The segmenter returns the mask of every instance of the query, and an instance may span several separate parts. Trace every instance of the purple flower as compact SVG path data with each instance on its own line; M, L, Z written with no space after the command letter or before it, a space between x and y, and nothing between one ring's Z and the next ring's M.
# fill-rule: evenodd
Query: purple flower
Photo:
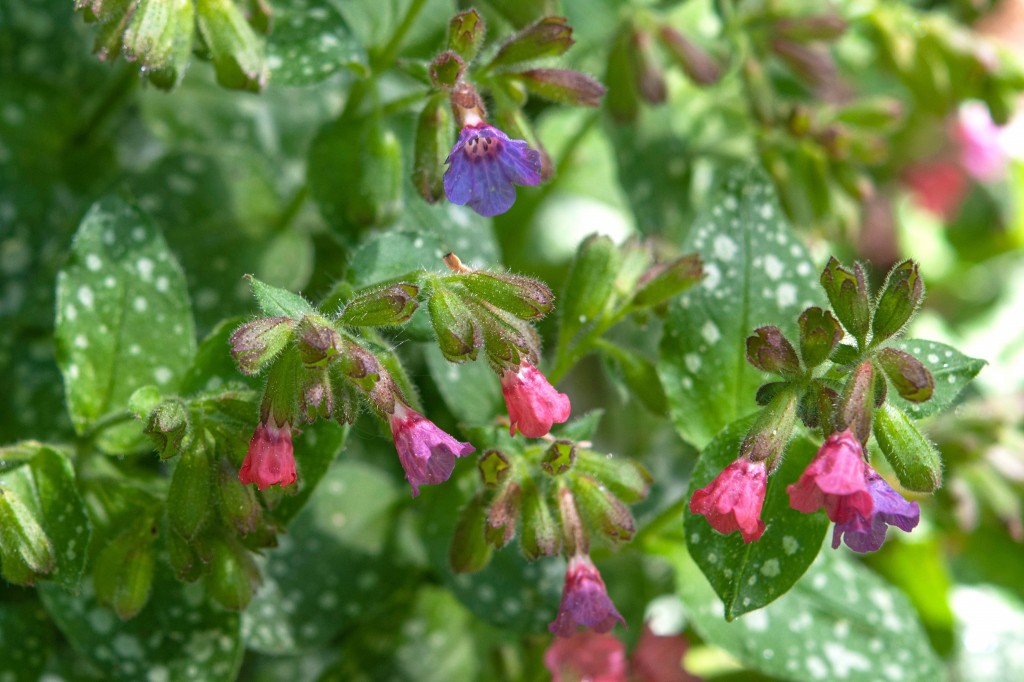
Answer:
M571 407L569 398L555 389L541 372L527 360L523 360L518 370L505 370L501 376L502 391L510 418L510 435L514 436L517 428L524 435L531 438L540 438L550 431L552 424L565 422L570 417Z
M568 637L575 633L578 626L588 627L599 633L606 633L614 627L616 621L625 624L624 620L615 607L607 593L604 583L597 569L587 554L574 554L569 561L561 601L557 617L549 626L549 632L564 637Z
M908 533L919 524L920 512L918 502L909 502L887 484L885 480L868 466L867 487L873 501L873 510L867 518L857 513L851 520L835 524L832 542L832 547L837 548L842 540L854 551L862 553L877 551L882 545L885 539L888 526L893 525Z
M541 158L539 152L530 148L525 140L512 140L500 130L482 122L463 126L457 142L446 160L449 165L443 176L445 192L450 202L461 205L468 205L479 214L488 217L506 212L515 201L515 185L527 186L538 184L541 180Z
M394 411L390 417L390 426L399 458L411 486L414 497L419 495L419 485L437 484L448 480L454 468L456 458L472 453L476 450L471 444L460 442L442 430L422 415L400 402L396 402Z

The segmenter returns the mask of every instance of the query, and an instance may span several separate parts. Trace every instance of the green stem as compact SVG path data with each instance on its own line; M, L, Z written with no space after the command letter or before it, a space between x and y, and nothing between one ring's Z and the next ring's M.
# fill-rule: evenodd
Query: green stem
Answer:
M581 338L574 345L569 340L563 345L560 338L556 356L555 367L548 373L549 380L553 385L558 383L581 359L594 349L601 336L626 316L631 309L627 303L612 314L603 318Z
M103 431L113 426L135 420L135 416L130 412L124 411L122 412L117 412L106 415L93 424L91 428L82 436L81 440L85 442L92 442Z
M275 223L273 230L276 234L282 232L289 227L299 213L309 194L309 185L304 183L295 193Z
M121 110L138 81L135 73L131 68L126 66L121 69L103 95L101 100L89 114L84 123L68 136L65 146L66 149L83 145L96 130L110 117Z
M643 546L644 542L653 537L658 535L665 527L678 522L688 503L688 499L685 495L665 509L639 531L637 533L634 539L635 546Z

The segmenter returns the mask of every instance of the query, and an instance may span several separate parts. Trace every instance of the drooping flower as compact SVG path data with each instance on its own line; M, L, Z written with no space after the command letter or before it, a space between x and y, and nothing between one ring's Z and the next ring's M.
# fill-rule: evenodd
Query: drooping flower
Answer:
M791 506L798 511L810 513L824 507L830 520L836 523L850 522L857 514L869 519L873 508L873 501L867 485L867 474L868 466L864 460L861 442L847 429L829 436L797 482L787 487Z
M422 415L400 402L396 402L394 410L390 417L390 426L399 458L412 489L413 498L419 495L419 485L437 484L448 480L454 468L456 458L472 453L476 449L469 443L459 442Z
M549 632L564 637L569 637L580 627L590 628L599 633L606 633L614 627L616 621L625 624L624 620L615 607L607 593L605 585L597 569L587 554L577 553L572 556L569 561L560 605L557 617L549 626Z
M544 663L552 677L552 682L627 682L627 670L624 644L617 638L609 634L601 634L589 631L579 631L568 637L556 637L544 655Z
M452 203L469 206L479 214L488 217L504 213L514 204L516 194L514 185L527 186L537 185L541 180L541 158L539 152L529 147L526 141L510 139L506 134L491 125L478 121L464 126L459 134L458 140L446 160L449 165L443 176L445 194Z
M644 629L630 658L633 680L637 682L700 682L698 678L687 673L682 664L688 645L686 638L681 635L659 635L654 632L649 623L645 623Z
M286 422L281 426L277 426L272 418L258 425L250 441L248 450L239 472L239 480L244 484L256 483L260 491L274 484L285 486L293 484L297 479L290 424Z
M867 483L868 489L873 501L873 510L868 517L858 515L847 521L835 524L831 546L836 549L842 540L854 551L862 553L877 551L885 540L888 526L893 525L908 533L917 526L920 520L920 510L917 502L909 502L897 492L876 472L868 466Z
M517 371L507 370L501 376L502 391L510 418L510 435L514 436L517 428L524 435L531 438L542 437L550 431L552 424L565 422L570 416L571 407L569 399L565 394L557 392L544 375L526 359Z
M955 135L961 145L961 163L971 176L980 182L989 182L1000 178L1004 173L1009 160L1003 141L1003 130L992 120L988 107L979 101L964 102L958 110L955 123Z
M740 531L745 543L749 543L760 538L766 526L760 517L766 491L767 479L766 462L754 462L741 457L730 464L713 480L705 487L695 491L690 501L690 512L705 516L712 528L724 534Z

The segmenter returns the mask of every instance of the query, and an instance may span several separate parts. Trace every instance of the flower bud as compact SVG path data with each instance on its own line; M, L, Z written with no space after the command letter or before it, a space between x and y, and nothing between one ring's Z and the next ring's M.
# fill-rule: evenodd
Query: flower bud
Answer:
M775 469L791 438L796 419L798 401L797 396L792 390L781 390L761 412L749 430L740 447L739 456L754 462L766 462L769 473Z
M911 260L907 260L892 269L887 278L877 301L872 322L872 344L875 345L902 332L907 323L914 315L924 296L924 285L919 273L917 264Z
M296 329L296 343L302 363L307 367L324 367L334 360L339 352L339 348L342 344L340 334L326 321L321 318L308 315L303 317Z
M513 481L504 486L495 497L488 508L484 531L485 538L489 544L498 549L506 545L514 536L519 516L521 491L519 484Z
M201 438L193 448L183 452L173 473L167 496L167 513L171 528L186 540L193 540L205 524L210 512L213 483L213 473L208 450Z
M458 363L476 359L478 349L482 342L481 331L473 313L460 296L445 287L435 287L428 302L428 310L441 352L448 361Z
M449 550L449 566L454 573L468 573L481 570L489 563L492 551L491 545L485 540L484 529L487 514L482 495L476 495L460 512Z
M267 0L243 0L244 4L244 14L251 27L257 32L263 35L268 35L271 29L273 9Z
M196 0L197 10L196 18L198 30L210 52L218 82L228 88L259 92L266 84L270 72L264 58L262 43L247 22L239 9L232 0Z
M295 323L290 317L278 316L257 319L242 325L229 338L230 351L239 369L243 374L251 376L257 374L276 358L276 357L292 339Z
M332 409L331 418L343 425L355 423L359 415L361 406L358 390L351 380L347 379L344 373L339 368L332 368L330 375L330 386L332 398Z
M775 382L769 382L761 385L758 389L755 395L755 402L759 405L764 406L768 404L778 395L780 391L788 386L790 382L780 381Z
M329 369L322 367L310 368L304 367L299 370L299 412L307 423L314 423L318 418L331 419L334 413L332 388Z
M747 359L750 364L761 371L785 375L795 375L800 373L800 363L795 350L791 344L776 326L766 326L755 329L755 334L746 339Z
M561 475L571 470L576 460L576 448L573 442L566 440L555 440L547 450L541 462L541 467L548 475L555 476Z
M816 367L825 361L842 340L843 336L842 328L830 312L814 306L805 310L799 318L800 338L800 353L805 367L809 369Z
M639 278L632 304L638 307L644 307L657 305L688 289L703 278L703 264L698 254L690 254L668 263L660 263L651 267Z
M97 598L102 603L111 607L123 621L138 615L148 600L155 570L155 555L153 543L157 530L152 518L143 517L108 543L98 555L93 568L93 581Z
M460 12L453 16L449 24L448 41L448 48L453 51L467 61L471 61L476 55L484 39L486 28L484 20L476 10L471 8L465 11Z
M655 105L663 103L667 98L667 88L663 71L654 56L652 49L650 36L646 31L635 30L632 37L633 47L631 51L633 75L637 90L641 97L649 103Z
M226 458L221 458L217 469L216 478L219 507L221 517L225 523L243 536L255 530L262 520L262 508L257 499L255 491L252 486L243 484L239 481L236 470Z
M576 476L573 481L573 490L578 507L583 516L588 522L588 527L598 530L610 541L615 544L624 541L629 541L636 532L635 522L629 508L603 485L589 476Z
M846 20L835 12L824 13L824 14L795 17L786 17L775 21L771 28L772 32L775 36L793 41L804 42L817 40L832 41L843 35L848 27Z
M14 491L0 487L0 566L4 578L17 585L32 585L36 579L52 572L56 566L54 549L45 531L38 522L30 509L21 501Z
M542 492L532 480L523 481L521 503L521 523L520 546L527 559L532 561L544 556L552 556L560 550L561 540L558 524Z
M901 397L909 401L917 403L924 402L931 398L934 390L934 379L930 371L915 357L903 351L893 348L883 348L875 355L875 359Z
M436 88L450 90L461 80L465 70L465 63L459 55L452 51L445 51L436 56L431 63L429 69L430 80Z
M691 80L700 85L711 85L718 82L721 77L722 70L718 63L709 55L675 29L667 25L661 27L658 34L663 46Z
M130 61L138 61L144 69L161 68L172 53L177 27L175 16L177 5L184 3L191 5L191 0L141 0L133 15L123 38L123 54Z
M606 91L605 87L595 79L577 71L563 69L539 68L516 73L516 77L532 92L544 98L557 103L580 106L598 107Z
M209 575L206 582L207 592L215 601L226 609L239 611L245 608L251 600L255 589L261 582L260 572L249 552L233 539L222 538L214 541Z
M139 0L104 0L103 4L93 3L94 12L100 23L94 43L93 50L102 61L115 61L122 53L124 35L139 4Z
M652 479L649 473L638 463L628 459L615 457L611 455L604 455L587 450L577 451L576 470L599 481L618 498L631 505L646 498L649 492Z
M548 314L554 308L554 295L549 287L538 280L513 274L488 271L473 271L457 277L457 281L462 284L465 288L485 301L523 320L537 320Z
M752 57L748 57L743 61L740 72L750 99L750 108L757 122L766 125L772 125L775 119L773 99L774 93L767 76L761 63ZM766 163L766 168L778 178L778 171L775 163Z
M557 497L561 530L562 530L562 545L565 552L570 555L589 552L589 536L586 527L583 523L573 492L567 487L563 485L558 488Z
M871 421L875 406L875 392L874 369L871 361L865 361L858 366L848 379L838 406L836 417L836 425L839 430L850 430L864 445L871 433Z
M780 38L771 41L771 50L799 77L812 87L817 88L824 88L834 83L837 78L837 68L826 46L819 44L806 44Z
M416 299L420 289L416 285L400 282L382 287L360 294L346 304L339 317L339 321L345 325L362 326L392 326L402 324L410 319L418 306Z
M485 352L493 368L502 376L508 369L518 373L524 359L535 363L539 355L540 340L535 329L526 323L511 315L486 303L479 302L473 308L482 328Z
M188 410L184 402L176 398L171 398L160 403L149 415L145 431L153 440L161 459L170 459L190 447L193 439L193 433Z
M489 488L496 488L502 485L508 478L512 471L512 465L509 461L508 457L499 451L494 449L486 451L480 458L478 462L478 468L483 484Z
M889 131L902 122L905 114L902 102L898 99L887 97L877 97L873 98L860 98L844 106L836 115L836 120L850 126L875 130L881 132Z
M506 39L495 56L487 66L487 70L551 56L558 56L565 53L575 42L572 38L572 29L563 17L550 16L539 19Z
M903 411L888 402L875 411L873 432L879 445L896 474L902 486L909 490L920 492L932 492L940 486L942 481L942 463L938 452Z
M595 323L604 314L613 290L613 284L622 266L622 256L619 248L607 236L595 234L585 239L580 245L570 270L560 305L560 311L562 316L559 343L566 346L581 328Z
M443 177L443 166L449 150L449 142L451 135L451 116L444 97L439 96L429 99L418 119L414 150L413 183L421 196L429 203L436 203L444 196Z
M835 315L845 328L862 345L868 332L870 317L870 305L864 272L859 263L854 263L852 272L842 267L838 260L831 257L820 278L821 283L826 292Z
M200 578L205 570L206 566L197 553L190 542L182 538L174 532L166 533L165 542L170 566L174 572L177 579L183 582L194 582Z
M610 49L604 81L608 89L606 105L614 120L619 123L627 123L635 120L639 112L639 97L633 75L633 55L632 27L626 25L619 30Z

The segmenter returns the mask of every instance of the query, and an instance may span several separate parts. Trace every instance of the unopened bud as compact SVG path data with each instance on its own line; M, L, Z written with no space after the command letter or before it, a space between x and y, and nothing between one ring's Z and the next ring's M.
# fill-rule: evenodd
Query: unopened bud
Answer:
M808 369L816 367L828 359L832 352L842 340L843 334L840 324L830 312L817 307L807 308L799 317L800 339L800 352L804 364Z
M557 497L562 535L562 545L566 554L571 555L589 552L589 536L586 527L583 523L573 492L567 487L563 485L558 488Z
M124 35L124 55L130 61L137 61L145 68L159 68L163 66L172 52L177 24L174 15L178 4L186 3L191 4L191 0L140 0Z
M474 8L457 13L449 22L448 43L448 48L456 53L467 61L472 60L476 55L485 37L486 29L484 20Z
M530 91L546 99L563 104L595 107L599 106L606 90L602 84L593 78L577 71L561 69L539 68L521 72L515 75Z
M700 85L711 85L718 82L721 77L722 70L718 63L709 55L675 29L669 26L662 26L659 30L659 38L670 54L691 80Z
M449 550L449 566L454 573L468 573L481 570L489 563L493 547L485 540L484 530L487 514L482 495L476 495L460 512Z
M893 268L888 275L877 301L871 326L872 332L872 344L875 345L900 333L915 313L924 296L924 283L920 276L917 264L911 260L907 260Z
M638 463L629 459L600 454L589 450L578 451L575 467L577 471L598 480L620 499L629 504L639 502L647 497L652 481L650 474Z
M752 57L749 57L742 62L741 72L750 100L750 108L758 123L769 125L773 124L775 117L773 101L774 97L772 88L769 83L763 67L760 62ZM775 164L766 163L766 167L778 178L780 174L776 171Z
M835 314L844 327L862 344L868 332L870 321L870 305L864 272L859 263L854 263L852 272L842 267L838 260L832 256L822 273L820 280Z
M333 400L331 418L343 425L354 423L359 416L361 403L360 403L358 391L352 381L346 378L344 373L338 368L332 368L330 375L330 384Z
M777 467L779 461L792 436L795 423L798 403L796 394L791 390L784 390L779 392L761 412L749 430L740 447L739 455L755 462L766 462L770 472Z
M431 294L428 304L428 310L441 352L447 360L459 363L475 359L482 340L481 332L473 313L458 294L445 287L436 287Z
M520 546L527 559L532 561L544 556L551 556L557 553L562 545L557 521L541 491L532 480L524 481L522 493Z
M465 63L459 55L452 51L446 51L439 54L431 63L429 69L429 74L432 84L439 89L451 90L461 79L465 71Z
M934 390L934 379L930 371L915 357L903 351L893 348L884 348L876 354L875 359L901 397L909 401L917 403L924 402L931 398Z
M221 516L225 523L236 530L239 534L245 535L255 530L262 519L262 508L257 499L254 487L250 485L243 485L239 480L237 470L226 458L222 458L217 469L217 496Z
M203 527L210 513L212 498L213 472L208 451L201 438L192 449L183 452L173 473L167 496L167 514L172 529L187 540L192 540Z
M836 115L836 120L845 124L856 127L881 131L887 131L901 122L904 116L904 108L902 103L899 99L886 97L877 97L875 98L860 98L844 106Z
M613 290L613 284L621 268L622 256L619 248L607 236L595 234L586 238L580 245L570 270L559 308L562 316L561 333L567 337L559 343L569 342L579 329L595 324L603 314L607 306Z
M492 366L499 374L508 369L518 370L524 358L535 364L539 357L539 348L540 340L535 329L528 324L504 311L484 303L480 305L474 305L483 333L483 347Z
M557 440L549 446L541 462L541 467L548 475L555 476L561 475L571 470L576 460L576 447L573 442L565 440Z
M299 386L299 413L307 423L314 423L318 418L331 419L334 412L332 387L330 380L330 371L324 367L304 367L299 370L298 382Z
M214 542L210 570L206 583L208 593L215 601L226 609L239 611L245 608L251 600L255 589L261 582L260 572L249 552L237 542L231 539L224 538Z
M825 13L825 14L796 17L788 17L777 20L772 26L773 35L793 41L804 42L817 40L830 41L837 39L847 30L848 25L845 19L836 13Z
M424 107L418 119L414 149L413 183L420 195L429 203L435 203L444 197L443 178L444 162L450 149L451 128L451 116L444 97L439 95L430 99Z
M327 321L307 314L301 321L295 330L296 343L302 363L307 367L324 367L336 358L342 345L340 335Z
M600 482L589 476L577 476L573 482L573 489L578 506L589 527L599 531L612 543L617 543L630 540L636 532L635 522L629 508Z
M637 91L644 100L651 104L662 104L667 98L667 88L662 70L653 53L650 34L638 30L633 32L632 68Z
M415 285L403 282L399 282L362 293L346 304L339 317L339 321L345 325L362 326L392 326L401 324L409 320L419 305L416 300L420 288Z
M240 326L229 338L230 351L241 372L247 375L256 375L277 356L292 339L295 322L292 318L283 316L256 319Z
M572 30L564 17L543 17L506 39L495 56L487 66L488 70L494 68L542 58L564 54L575 42L572 38Z
M191 543L173 532L168 533L165 539L169 564L178 580L185 582L194 582L202 576L206 566L193 548ZM233 471L232 476L237 479L237 472Z
M932 492L940 486L942 481L942 464L939 454L905 413L893 405L886 403L875 412L874 425L874 434L879 445L904 488L919 492Z
M795 375L800 373L800 362L796 352L792 345L777 326L766 326L756 329L754 334L746 339L747 360L753 367L765 372L786 375Z
M614 120L619 123L627 123L637 119L640 103L633 73L633 61L632 28L628 25L621 28L615 38L609 54L604 81L608 89L606 105Z
M698 254L689 254L668 263L660 263L651 267L639 278L632 304L638 307L654 306L666 301L696 284L703 276L703 264Z
M265 86L269 75L269 70L264 59L263 45L232 0L196 0L197 10L197 27L211 55L218 82L225 87L258 92Z
M486 452L478 461L478 468L483 484L489 488L494 488L498 487L504 483L512 472L512 465L507 456L497 450L492 449Z
M850 429L862 443L866 443L871 433L871 423L875 405L875 380L873 364L869 361L865 361L858 366L848 379L838 406L836 417L838 431Z
M514 536L519 516L521 491L519 484L513 481L504 486L495 497L488 509L484 532L485 538L489 544L498 549L506 545Z
M111 607L122 620L128 620L142 610L148 600L153 581L155 565L155 554L153 543L158 529L151 518L143 517L107 544L97 557L93 569L93 581L97 598L102 603Z
M193 438L193 432L187 406L179 399L171 398L159 404L149 415L145 431L153 440L159 455L162 459L169 459L177 455L190 446Z
M245 10L244 14L250 26L257 32L263 35L269 34L271 29L272 17L273 12L272 8L267 0L244 0Z
M537 320L548 314L554 308L554 295L548 286L536 279L507 273L478 270L458 277L457 281L472 293L494 306L524 320Z
M45 531L36 519L33 513L13 491L0 487L0 565L3 577L12 583L20 585L31 585L38 579L53 571L56 566L54 549Z
M798 76L806 81L808 85L817 88L824 88L835 82L837 77L837 68L826 46L818 44L805 44L785 39L779 38L771 41L771 50Z

